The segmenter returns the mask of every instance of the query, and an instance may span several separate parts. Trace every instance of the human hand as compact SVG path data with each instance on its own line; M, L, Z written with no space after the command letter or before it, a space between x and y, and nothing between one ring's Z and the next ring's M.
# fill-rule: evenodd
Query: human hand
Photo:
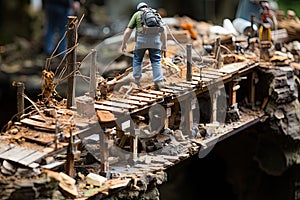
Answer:
M164 57L166 57L166 50L164 49L161 50L161 55Z
M122 44L121 49L122 53L126 52L127 46L126 42L125 44Z

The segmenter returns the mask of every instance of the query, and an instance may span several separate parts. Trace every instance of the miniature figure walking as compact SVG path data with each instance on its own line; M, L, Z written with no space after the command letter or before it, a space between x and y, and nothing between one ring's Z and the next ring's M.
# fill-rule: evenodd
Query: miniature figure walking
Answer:
M142 63L146 50L148 50L149 56L151 63L153 76L152 79L154 83L155 89L160 89L164 87L165 77L164 79L161 63L161 55L165 56L167 46L166 42L167 40L167 36L166 29L161 19L161 17L155 10L150 8L146 3L142 2L137 5L137 11L133 15L124 33L123 38L121 49L125 53L127 46L127 42L134 28L136 28L135 42L135 46L133 60L133 76L135 79L135 83L140 87L140 80L142 76Z

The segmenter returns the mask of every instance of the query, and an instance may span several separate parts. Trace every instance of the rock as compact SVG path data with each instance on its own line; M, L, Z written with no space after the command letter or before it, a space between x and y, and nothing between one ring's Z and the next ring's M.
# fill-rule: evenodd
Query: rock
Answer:
M77 108L77 112L82 116L89 117L91 117L95 115L94 103L93 98L92 98L88 96L80 96L75 99Z
M9 163L8 161L4 160L1 168L1 172L4 174L9 175L13 175L16 171L16 167Z
M282 110L277 109L274 114L274 116L278 119L283 119L284 118L284 114Z
M86 176L86 180L88 184L96 186L102 186L103 184L103 183L108 179L104 177L94 173L90 173Z
M34 171L33 169L29 168L18 168L15 174L15 176L20 177L32 177L37 175Z
M181 130L178 129L174 131L174 135L176 139L176 140L181 141L185 140L185 139Z

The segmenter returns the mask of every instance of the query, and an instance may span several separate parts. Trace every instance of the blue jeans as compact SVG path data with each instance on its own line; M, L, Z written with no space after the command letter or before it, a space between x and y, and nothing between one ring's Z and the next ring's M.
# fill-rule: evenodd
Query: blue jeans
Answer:
M45 29L44 48L44 52L48 55L52 54L53 51L58 43L64 35L66 31L66 27L68 20L68 16L72 14L72 8L68 6L58 5L54 3L46 3L45 6L46 24ZM67 47L67 43L65 38L61 43L56 53L59 53L65 51ZM58 37L56 40L56 33L58 33Z
M148 48L144 48L140 49L136 49L134 50L133 65L133 75L135 79L140 79L142 76L142 64L143 58L145 54L146 50L148 50L151 63L153 76L152 78L153 82L156 82L164 79L163 73L161 65L161 51L160 49Z

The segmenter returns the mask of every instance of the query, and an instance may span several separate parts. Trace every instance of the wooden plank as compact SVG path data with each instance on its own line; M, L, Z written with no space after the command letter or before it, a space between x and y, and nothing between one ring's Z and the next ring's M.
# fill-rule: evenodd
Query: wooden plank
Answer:
M168 86L165 88L176 90L180 92L185 91L187 91L187 88L185 88L173 85L174 86Z
M45 169L53 169L57 167L61 166L66 162L64 161L55 161L55 162L48 164L40 166Z
M220 76L226 75L226 73L224 72L213 71L207 70L202 70L202 73L213 75ZM199 72L198 72L199 74L201 73Z
M213 80L209 78L202 77L201 80L206 81L204 82L209 82ZM200 77L193 76L192 79L193 80L200 80L200 78Z
M166 96L171 94L172 93L163 92L165 91L151 90L141 90L146 93L153 94L160 96Z
M202 73L201 75L202 77L214 79L222 77L223 76L209 74L205 73ZM200 77L200 73L193 73L194 76L196 76Z
M46 123L42 122L41 122L27 118L25 118L20 121L20 122L26 125L33 126L39 128L41 128L52 131L55 131L55 125L47 125Z
M245 61L247 62L242 62L229 64L225 65L220 69L218 70L221 72L227 73L231 73L239 71L239 70L248 66L248 62L250 61Z
M112 101L131 104L138 106L144 106L148 104L146 102L142 102L134 100L128 99L121 99L111 98L110 100Z
M0 154L10 149L11 148L7 145L1 144L0 149Z
M153 99L159 99L163 97L153 94L146 93L140 92L138 93L134 93L133 95L141 96L142 97L146 97L151 99L155 98Z
M37 151L24 158L18 161L19 163L24 165L27 166L33 162L34 162L42 158L48 154L45 152Z
M182 87L189 89L193 89L195 86L189 83L176 83L175 86Z
M25 148L23 147L19 147L15 146L15 147L9 150L4 152L1 154L0 153L0 158L2 159L9 160L13 158L13 157L19 153L23 153L21 152L25 150Z
M188 83L191 83L193 85L198 85L200 80L198 78L197 82L196 80L194 80Z
M157 101L154 99L152 99L144 97L135 96L131 95L132 96L128 96L129 99L136 100L140 101L145 102L151 103Z
M10 158L11 161L19 162L17 161L21 160L26 157L35 152L36 152L36 150L30 149L24 149L23 151Z
M30 119L38 121L45 122L45 119L43 118L39 115L33 115L29 117Z
M124 109L110 106L101 105L95 104L94 107L95 109L100 110L105 110L115 112L121 113L126 112L128 112L128 109Z
M36 138L33 136L28 136L24 135L26 136L22 136L23 138L32 142L34 142L38 144L45 145L45 146L48 145L52 144L54 141L54 139L50 140L48 140L50 139L46 140L42 138Z
M179 94L177 93L181 93L179 91L171 88L161 88L160 91L167 92L168 93L172 93L174 95Z
M221 76L226 75L226 73L218 70L219 69L208 68L204 68L203 67L202 72L204 72L208 74L212 74Z
M105 105L117 107L127 109L133 109L137 108L137 106L128 104L129 103L122 103L114 101L97 101L94 103Z

